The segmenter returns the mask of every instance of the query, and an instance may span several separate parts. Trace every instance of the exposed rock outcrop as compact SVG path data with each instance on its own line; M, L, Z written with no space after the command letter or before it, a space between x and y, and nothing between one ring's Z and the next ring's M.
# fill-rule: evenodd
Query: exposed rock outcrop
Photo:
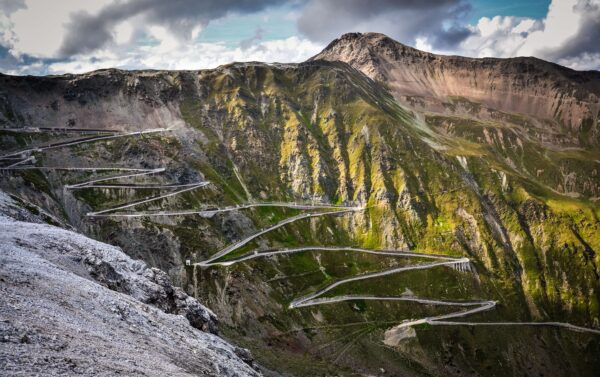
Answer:
M452 97L462 97L498 110L523 113L545 119L555 119L574 131L579 131L583 128L594 127L592 134L595 143L600 142L600 128L597 123L600 109L600 71L576 71L532 57L522 57L509 59L489 58L472 58L438 55L418 50L400 43L382 34L374 33L348 33L333 41L320 53L310 60L344 61L373 79L386 83L397 98L409 96L432 98L445 101Z
M0 291L3 297L0 303L0 361L3 375L87 375L106 376L120 374L131 376L180 376L197 375L258 376L258 372L251 367L255 363L249 353L208 332L198 330L216 331L216 318L212 312L179 288L173 287L165 273L128 257L117 248L95 241L76 233L43 223L43 218L20 210L17 203L0 191ZM7 213L34 221L38 223L17 221Z

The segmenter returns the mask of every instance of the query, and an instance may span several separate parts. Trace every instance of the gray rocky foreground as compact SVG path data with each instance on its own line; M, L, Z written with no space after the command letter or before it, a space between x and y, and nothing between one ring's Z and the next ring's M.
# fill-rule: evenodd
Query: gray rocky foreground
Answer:
M52 376L57 375L122 376L258 376L249 353L230 344L216 335L217 319L212 312L180 289L173 286L165 273L127 256L119 248L95 241L80 234L44 223L48 218L43 212L22 209L23 205L0 191L0 369L3 376Z

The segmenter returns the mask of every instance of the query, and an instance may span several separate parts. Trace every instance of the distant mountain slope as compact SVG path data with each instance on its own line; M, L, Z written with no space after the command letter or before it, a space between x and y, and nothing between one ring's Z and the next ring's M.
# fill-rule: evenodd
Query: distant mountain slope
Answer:
M348 33L335 40L311 60L319 59L344 61L372 78L387 84L394 95L400 98L408 96L427 97L445 101L452 97L461 97L497 110L522 113L545 119L554 120L574 132L585 132L595 146L600 143L600 128L598 121L600 110L600 71L580 72L534 58L515 58L509 59L487 58L479 59L431 54L404 45L382 34L372 33Z

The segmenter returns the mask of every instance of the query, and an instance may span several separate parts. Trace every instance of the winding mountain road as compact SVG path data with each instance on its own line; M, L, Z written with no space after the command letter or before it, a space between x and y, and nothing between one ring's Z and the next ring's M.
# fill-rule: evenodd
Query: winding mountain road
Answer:
M86 215L92 217L96 216L127 208L133 207L138 205L160 200L166 198L181 194L182 193L206 186L210 184L210 182L200 182L189 187L169 193L159 195L130 203L125 204L115 207L95 212L86 213L88 214ZM139 188L139 187L132 185L131 188Z
M255 251L236 257L231 258L221 262L211 262L209 265L229 266L235 263L252 259L263 257L267 257L280 254L290 254L308 251L351 251L368 254L398 257L413 257L448 260L455 261L462 259L443 255L419 253L415 252L410 252L403 250L379 250L351 247L317 246L304 246L306 247L288 248L259 251Z
M24 133L49 133L53 134L58 133L87 133L108 134L112 134L121 132L120 130L112 129L81 128L53 127L25 127L21 128L5 128L1 130L5 132Z
M43 146L35 147L15 152L10 153L0 156L1 157L24 156L31 153L36 152L40 152L46 150L72 146L80 144L93 142L97 141L113 139L132 136L148 134L162 132L166 132L171 130L171 128L158 128L148 130L132 132L106 136L90 137L74 140L63 142L56 143Z
M142 169L127 168L123 169L118 169L125 171L132 171L136 173L114 176L104 177L91 180L79 183L72 185L65 185L64 188L70 190L96 187L95 184L101 182L118 179L128 178L149 175L160 173L165 171L165 168L149 169ZM90 168L88 169L94 171L99 170L110 170L106 168ZM82 168L67 168L63 170L79 170ZM134 184L129 186L135 186Z
M50 167L20 166L36 160L30 153L92 142L152 133L169 131L170 127L157 129L104 136L90 137L56 143L11 153L0 156L0 160L16 161L0 170L23 170L27 169L81 171L123 171L129 174L98 178L75 184L64 186L65 190L74 190L90 188L117 189L164 189L181 188L180 190L86 214L91 217L125 217L197 215L210 216L219 213L258 207L283 207L304 210L323 209L336 209L331 211L305 213L288 218L255 233L226 247L205 260L194 264L201 267L220 266L228 266L255 258L311 251L341 251L407 258L423 258L439 260L436 262L399 267L359 275L339 280L308 295L294 300L289 305L290 309L356 300L399 301L414 302L427 305L454 306L468 309L431 317L405 321L389 330L400 329L426 323L431 325L446 326L542 326L562 328L574 331L600 334L600 330L559 322L470 322L448 321L450 319L459 318L494 309L497 301L460 301L440 300L410 296L339 295L332 297L322 297L328 292L339 286L352 282L375 278L415 270L423 270L445 266L454 268L462 272L471 271L469 258L411 252L404 250L377 250L355 247L336 247L310 246L259 251L255 251L223 261L217 261L261 236L296 221L319 216L336 215L365 210L367 208L319 204L303 204L279 202L254 203L204 210L164 211L121 213L116 211L178 195L195 189L207 186L211 182L200 182L185 184L98 184L105 181L149 175L165 172L165 168L148 169L108 167Z
M428 305L461 307L470 309L457 311L446 314L413 320L407 320L388 330L400 329L423 324L450 326L540 326L562 328L574 331L600 334L600 330L561 322L471 322L447 321L448 319L461 318L494 309L498 302L489 300L463 301L440 300L410 296L343 295L328 297L321 297L335 288L348 283L416 270L423 270L445 266L454 268L462 272L471 271L469 258L411 252L403 250L377 250L355 247L336 247L310 246L259 251L255 250L243 255L222 261L217 261L262 235L290 223L309 217L344 213L360 210L354 208L343 211L324 212L300 215L289 218L261 231L255 233L240 241L236 242L216 253L206 260L193 264L200 267L221 266L230 266L234 264L257 258L311 251L349 251L376 255L409 258L424 258L440 260L436 262L399 267L359 275L339 280L322 288L311 294L294 300L289 305L289 309L358 300L387 301L405 301Z
M204 261L196 263L196 265L203 266L209 266L214 261L222 257L243 246L258 237L286 225L299 220L314 217L329 215L335 215L364 210L362 207L350 207L350 208L343 210L302 214L291 217L269 227L259 231L249 236L244 239L230 245L213 255L208 259Z
M36 159L32 156L29 157L24 159L22 159L12 164L5 167L4 169L10 169L15 167L26 163L32 161L33 161Z
M314 209L337 209L360 208L325 204L302 204L283 202L260 202L258 203L252 203L241 205L229 206L220 208L210 209L187 210L177 211L156 211L136 212L132 213L128 212L118 213L102 214L101 217L135 217L158 216L179 216L190 215L213 216L214 214L259 207L283 207L293 209L309 210ZM92 214L88 214L88 216L101 216L96 213Z

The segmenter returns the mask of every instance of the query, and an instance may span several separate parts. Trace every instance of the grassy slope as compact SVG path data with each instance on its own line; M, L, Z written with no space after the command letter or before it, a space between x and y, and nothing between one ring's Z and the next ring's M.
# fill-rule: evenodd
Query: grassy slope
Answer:
M397 105L386 90L343 65L333 64L278 68L254 65L232 66L216 71L174 74L181 93L178 99L181 116L201 136L189 146L174 138L126 139L74 149L70 158L81 162L109 159L110 163L162 160L162 164L186 174L155 178L165 184L193 173L215 182L214 187L144 207L198 208L207 203L226 205L249 201L246 189L255 200L306 200L316 197L332 202L369 204L364 215L302 220L262 237L245 248L311 245L353 245L375 248L408 246L419 251L471 257L479 276L461 274L446 268L390 276L342 286L335 293L369 293L397 295L409 289L416 294L436 298L500 300L499 310L477 317L483 320L551 319L596 326L600 313L597 270L600 228L598 203L587 199L596 192L590 180L580 179L560 188L565 165L580 175L593 169L593 151L548 151L520 134L520 120L485 123L465 118L417 117ZM527 363L528 344L535 349L532 369L543 372L555 365L557 376L574 366L554 360L563 351L572 357L583 376L598 360L583 360L598 349L598 342L588 336L545 330L510 329L418 328L418 337L393 350L380 342L384 330L403 319L441 313L446 310L402 303L353 302L294 310L285 309L291 300L341 278L413 261L349 254L320 252L257 260L227 268L189 269L186 276L201 297L222 316L226 335L251 348L266 366L306 375L334 373L347 367L376 372L381 365L391 373L455 374L458 369L492 375L498 362L516 369ZM135 228L170 233L176 238L181 258L203 259L233 240L298 213L290 210L258 209L245 211L241 220L234 215L172 219L147 218L139 221L101 220L89 226L99 238L111 239L126 229L136 241ZM155 190L141 191L88 189L75 194L89 208L98 209L155 194ZM58 192L65 177L23 173L23 180L50 194ZM581 199L560 194L571 191L581 192ZM467 171L456 158L466 156Z

